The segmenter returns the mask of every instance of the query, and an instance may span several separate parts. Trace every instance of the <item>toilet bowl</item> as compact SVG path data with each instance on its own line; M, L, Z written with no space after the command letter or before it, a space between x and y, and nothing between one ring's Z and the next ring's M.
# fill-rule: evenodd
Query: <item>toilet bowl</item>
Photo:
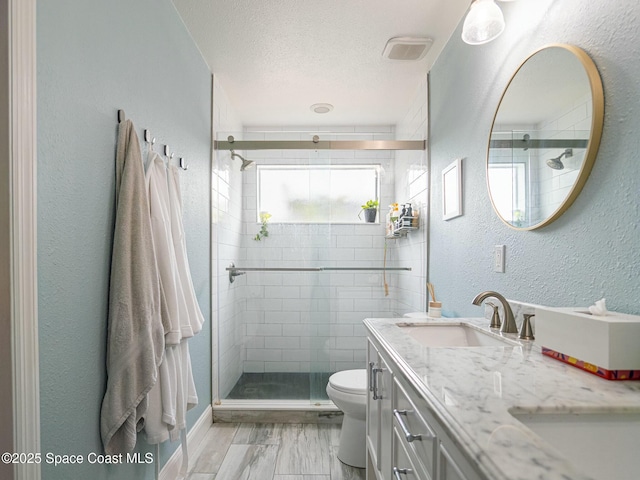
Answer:
M367 381L365 369L339 371L330 376L326 389L328 396L344 414L341 430L339 450L337 455L339 460L348 465L359 468L365 468L366 461L365 456L366 443L365 439L366 431L366 403Z

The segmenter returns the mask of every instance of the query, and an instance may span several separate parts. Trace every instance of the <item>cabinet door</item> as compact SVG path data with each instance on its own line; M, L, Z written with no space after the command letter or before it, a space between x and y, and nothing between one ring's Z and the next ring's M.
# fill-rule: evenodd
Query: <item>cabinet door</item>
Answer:
M473 480L464 474L460 466L456 462L444 445L440 442L439 449L439 480Z
M393 426L392 413L392 389L393 379L392 372L373 344L369 342L368 346L369 390L367 400L367 448L369 459L367 463L375 469L377 479L382 480L390 480L392 476L392 430ZM373 478L367 471L367 479Z
M388 479L392 478L392 450L393 428L392 396L393 390L393 377L392 372L387 364L381 356L379 359L380 371L378 372L377 391L378 402L380 405L380 434L379 454L380 470L383 479Z
M419 472L416 468L404 446L401 435L394 427L393 457L392 476L393 480L426 480L421 477Z
M379 426L380 420L380 403L374 393L377 380L375 376L379 367L379 356L377 351L373 344L368 342L367 360L368 370L368 385L367 408L367 449L371 463L376 471L380 471L379 452L380 437L379 436L380 430ZM369 475L368 478L374 478Z
M422 476L428 479L436 478L435 469L438 447L437 437L427 418L432 418L428 413L428 406L411 387L404 388L398 375L394 375L394 408L395 426L403 435L402 440L408 453L415 456L414 464L422 470Z

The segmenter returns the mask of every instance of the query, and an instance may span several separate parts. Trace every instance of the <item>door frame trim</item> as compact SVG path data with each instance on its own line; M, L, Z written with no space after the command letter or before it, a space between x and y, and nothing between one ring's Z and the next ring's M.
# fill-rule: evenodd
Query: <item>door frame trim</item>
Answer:
M11 326L13 365L13 430L15 451L22 453L40 453L40 414L37 271L37 151L36 56L36 0L8 0L9 43L10 147L11 218L10 222L11 242ZM40 464L16 465L14 472L15 480L39 480L41 476Z

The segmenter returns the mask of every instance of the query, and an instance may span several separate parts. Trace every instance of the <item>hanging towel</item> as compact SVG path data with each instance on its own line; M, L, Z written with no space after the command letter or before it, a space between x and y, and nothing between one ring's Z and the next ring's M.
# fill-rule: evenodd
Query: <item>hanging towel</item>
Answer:
M200 331L204 320L196 299L187 262L183 228L181 202L176 167L167 169L161 157L150 151L147 167L146 175L150 201L152 232L159 259L161 285L167 296L170 328L165 332L165 360L160 371L158 382L149 394L150 402L145 418L145 430L149 444L161 443L169 439L177 440L186 426L186 411L194 407L198 402L192 371L187 339Z
M179 172L176 166L170 165L168 169L168 185L171 213L171 227L179 281L181 285L187 312L187 316L181 317L180 322L183 339L180 344L180 369L181 373L177 387L177 393L176 424L174 429L170 431L170 437L173 442L177 439L180 431L186 429L186 412L198 405L198 399L192 372L190 353L187 339L197 334L201 331L204 319L196 297L188 262L183 222L182 205L179 178Z
M171 225L171 211L168 187L167 169L163 160L157 153L150 150L146 167L146 186L148 191L152 234L158 261L160 284L167 300L167 316L164 320L165 352L164 362L160 369L158 381L149 394L149 407L145 415L145 431L148 443L153 444L161 443L169 439L169 431L175 428L177 416L176 410L181 371L179 347L182 339L180 318L188 315L178 276Z
M187 315L186 307L178 276L174 246L172 238L171 211L166 167L162 158L156 152L149 152L145 175L149 201L149 208L153 241L155 246L160 281L167 303L167 317L162 319L165 326L165 345L178 345L182 337L180 323L180 318Z
M149 208L142 159L137 135L131 120L126 120L119 125L116 161L116 213L111 268L109 299L107 352L107 386L101 409L101 435L106 454L130 453L134 449L138 432L142 427L141 420L147 409L147 394L156 383L164 349L164 329L162 323L163 311L167 309L161 294L149 214Z
M201 331L204 319L196 297L189 266L187 255L183 221L182 206L182 202L179 179L179 172L176 166L170 165L168 171L168 187L170 200L171 216L171 224L172 236L176 258L176 263L179 283L181 283L187 315L180 319L182 338L188 338L197 334Z

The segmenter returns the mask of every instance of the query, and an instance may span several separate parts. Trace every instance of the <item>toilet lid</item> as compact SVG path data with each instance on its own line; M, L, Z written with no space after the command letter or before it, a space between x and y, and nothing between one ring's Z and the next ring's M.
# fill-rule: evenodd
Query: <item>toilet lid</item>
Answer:
M349 370L337 372L330 376L329 381L330 386L335 389L342 392L351 394L364 395L366 394L367 386L366 369L357 369L355 370Z

